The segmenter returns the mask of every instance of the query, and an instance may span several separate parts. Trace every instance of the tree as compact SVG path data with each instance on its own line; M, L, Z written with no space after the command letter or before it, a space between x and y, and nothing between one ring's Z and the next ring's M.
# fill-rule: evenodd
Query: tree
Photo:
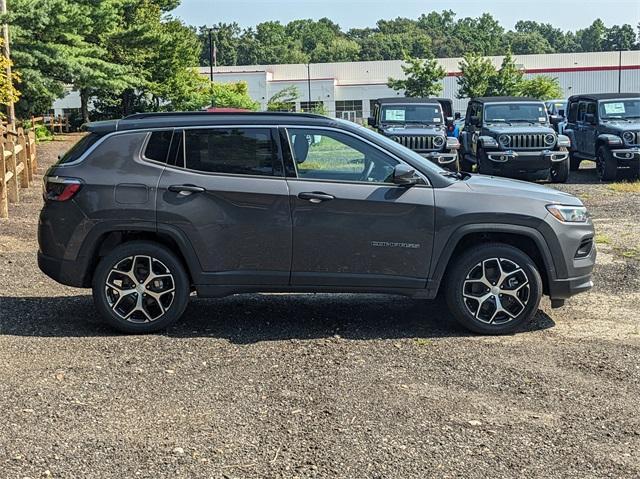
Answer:
M294 85L290 85L276 93L268 100L267 107L267 111L291 111L291 106L300 96L298 88Z
M512 52L516 54L539 54L554 53L555 49L550 45L546 38L538 32L508 32L505 36L505 43Z
M576 31L577 40L580 46L581 51L586 52L597 52L602 51L607 30L605 25L601 19L596 19L588 28Z
M405 95L409 97L424 97L435 96L441 93L442 89L442 81L446 75L445 69L433 58L428 58L424 60L410 57L407 57L402 68L406 76L405 80L388 78L388 86L395 90L403 90Z
M361 48L357 42L343 37L334 38L329 44L320 43L311 54L311 61L316 63L357 61L359 59L359 55Z
M633 50L636 46L636 36L632 26L628 24L620 26L615 25L607 30L603 44L603 50Z
M497 73L489 80L489 87L487 92L489 96L517 96L521 94L521 90L523 77L523 72L517 68L513 56L509 50L502 61L501 67Z
M16 73L12 73L11 77L7 76L6 69L12 66L13 64L11 60L2 54L0 54L0 104L5 105L17 102L20 96L20 92L15 88L14 83L19 82L21 77ZM3 44L3 41L0 37L0 50Z
M460 74L457 79L458 88L457 98L469 98L486 96L489 90L489 86L492 80L497 74L496 69L490 59L472 54L467 54L459 64Z
M241 82L231 83L215 83L211 84L211 89L212 95L215 100L215 107L226 108L236 108L250 110L254 111L259 109L260 105L259 103L251 98L248 92L248 84L242 81Z
M559 82L558 78L551 77L546 75L540 75L527 79L522 80L520 90L522 95L538 99L544 101L563 97L563 90Z

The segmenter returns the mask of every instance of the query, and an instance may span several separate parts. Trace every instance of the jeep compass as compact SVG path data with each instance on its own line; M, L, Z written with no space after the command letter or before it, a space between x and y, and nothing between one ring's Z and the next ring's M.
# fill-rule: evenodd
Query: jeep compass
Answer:
M129 333L146 333L166 328L183 314L192 293L209 298L247 292L336 292L389 293L421 298L445 297L453 316L471 331L489 334L509 333L536 314L542 294L550 296L552 306L560 307L569 296L589 289L596 254L592 222L582 202L571 195L534 184L479 175L449 172L399 143L353 123L315 115L278 113L202 113L137 114L120 120L90 123L87 134L46 173L44 180L44 203L39 222L39 267L54 280L72 286L92 289L97 311L114 327Z

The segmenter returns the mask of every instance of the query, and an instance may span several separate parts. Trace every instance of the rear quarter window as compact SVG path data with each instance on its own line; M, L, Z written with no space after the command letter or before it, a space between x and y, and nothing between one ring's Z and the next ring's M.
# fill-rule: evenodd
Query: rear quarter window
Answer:
M145 159L162 163L166 163L168 156L173 134L173 130L167 130L165 131L155 131L151 133L145 148L144 155Z
M57 164L60 165L69 163L73 162L77 160L103 136L96 133L89 133L81 138L78 142L71 147L65 154L61 156Z

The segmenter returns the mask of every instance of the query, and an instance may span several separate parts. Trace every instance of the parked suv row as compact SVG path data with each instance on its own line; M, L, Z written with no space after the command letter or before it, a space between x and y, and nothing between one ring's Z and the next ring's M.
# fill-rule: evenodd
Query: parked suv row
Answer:
M77 287L91 287L98 312L113 326L125 332L143 333L165 328L182 315L193 290L203 298L250 292L350 292L393 293L419 298L434 298L442 292L455 318L472 331L495 334L512 331L535 314L542 294L550 295L553 307L561 306L566 298L590 288L595 255L593 226L583 204L573 196L538 185L447 171L397 142L355 124L314 115L250 113L243 114L179 113L134 115L121 120L88 124L89 134L47 171L44 180L44 203L38 229L40 268L57 282Z

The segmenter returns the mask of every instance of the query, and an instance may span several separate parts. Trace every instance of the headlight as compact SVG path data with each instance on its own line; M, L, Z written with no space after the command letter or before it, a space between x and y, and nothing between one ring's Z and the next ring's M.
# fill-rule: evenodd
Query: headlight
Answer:
M586 207L582 206L575 206L557 205L547 205L547 210L557 219L562 222L571 223L584 223L588 221L589 217Z
M544 141L547 146L550 146L554 144L556 140L556 138L554 134L548 134L544 136Z
M627 131L623 133L622 136L623 141L627 144L634 144L635 139L635 135L633 132Z
M498 140L501 146L505 147L509 146L510 142L510 137L507 135L500 135L498 138Z
M433 138L433 143L436 148L441 148L445 143L445 138L441 136L437 136Z

